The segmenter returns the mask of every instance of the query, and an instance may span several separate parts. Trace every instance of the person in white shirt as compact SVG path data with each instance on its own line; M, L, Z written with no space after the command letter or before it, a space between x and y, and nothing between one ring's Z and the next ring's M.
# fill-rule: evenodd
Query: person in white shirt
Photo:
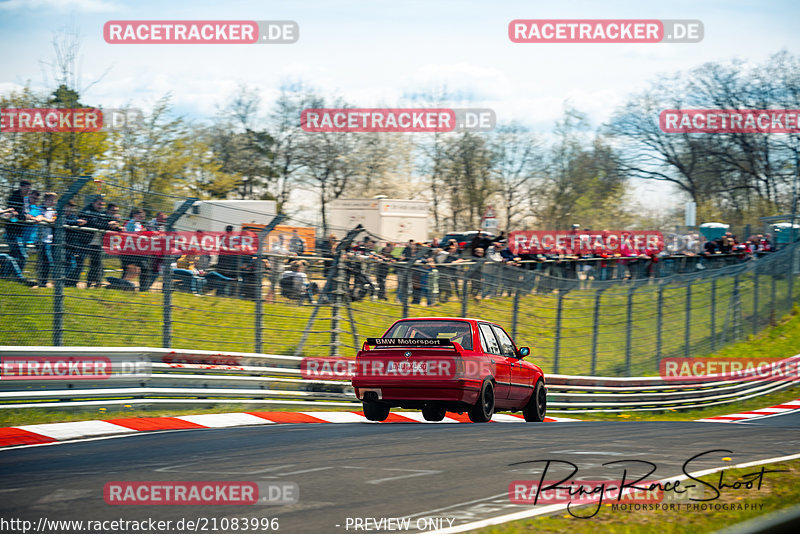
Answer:
M39 244L38 242L39 255L37 265L38 287L46 287L52 268L54 259L52 250L53 238L53 229L51 225L56 221L56 209L55 205L57 197L56 193L52 192L48 192L44 194L44 201L40 214L36 217L36 221L48 223L48 226L42 226L39 230Z

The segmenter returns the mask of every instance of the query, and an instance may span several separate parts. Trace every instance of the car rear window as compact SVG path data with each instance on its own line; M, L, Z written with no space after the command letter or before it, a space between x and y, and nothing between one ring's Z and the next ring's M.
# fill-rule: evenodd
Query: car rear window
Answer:
M464 321L414 320L416 321L403 321L395 324L384 337L389 338L434 339L440 338L447 339L460 344L464 349L472 350L473 346L470 324Z

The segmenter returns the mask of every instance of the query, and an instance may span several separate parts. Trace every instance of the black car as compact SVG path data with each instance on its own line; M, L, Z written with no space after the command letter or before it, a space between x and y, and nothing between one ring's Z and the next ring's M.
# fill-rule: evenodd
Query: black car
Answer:
M451 239L457 241L459 253L469 247L473 239L479 231L465 231L467 232L455 233L449 233L440 239L440 246L444 248ZM492 241L497 237L493 234L485 231L481 231L482 237L485 237Z

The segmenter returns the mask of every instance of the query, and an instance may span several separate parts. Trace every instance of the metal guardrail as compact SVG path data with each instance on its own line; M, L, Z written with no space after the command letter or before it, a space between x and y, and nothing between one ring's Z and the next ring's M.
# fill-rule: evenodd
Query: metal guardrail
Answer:
M11 358L41 358L53 361L69 358L114 358L129 362L144 362L148 372L139 376L111 376L106 379L61 379L57 380L27 379L0 380L0 409L40 407L59 408L124 404L197 406L219 404L287 404L341 407L359 407L349 381L307 379L302 377L300 357L246 353L142 348L44 347L0 346L0 361ZM793 381L737 380L718 380L707 382L666 380L659 377L627 377L623 378L563 375L547 375L549 412L557 413L679 410L712 406L743 400L775 392L793 385ZM800 361L799 354L784 361Z

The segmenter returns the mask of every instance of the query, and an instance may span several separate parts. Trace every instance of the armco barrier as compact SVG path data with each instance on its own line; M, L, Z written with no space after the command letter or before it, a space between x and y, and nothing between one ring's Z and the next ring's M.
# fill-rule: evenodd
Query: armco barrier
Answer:
M148 406L201 406L217 404L287 404L323 407L358 407L350 381L305 379L300 374L301 357L245 353L142 348L46 347L0 346L0 361L23 357L55 361L67 358L103 358L128 362L141 362L146 371L134 376L113 376L106 379L67 379L49 380L0 377L0 409L37 407L64 408L123 405ZM778 391L793 385L794 381L736 380L718 380L705 382L665 380L659 377L629 377L621 378L560 375L547 375L549 413L561 413L675 410L705 407L743 400ZM784 361L800 361L799 354Z

